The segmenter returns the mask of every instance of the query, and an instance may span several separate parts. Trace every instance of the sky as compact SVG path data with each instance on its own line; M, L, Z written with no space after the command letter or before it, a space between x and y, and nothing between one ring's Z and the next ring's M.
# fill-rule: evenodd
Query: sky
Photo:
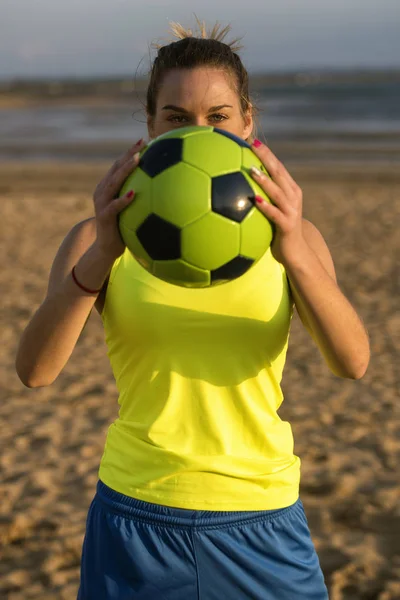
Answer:
M400 0L275 0L247 0L240 2L231 0L0 0L0 79L53 77L120 76L146 75L150 65L149 47L152 42L171 39L168 29L168 21L177 21L187 26L195 26L194 14L212 26L216 21L232 25L232 37L243 37L242 59L250 72L259 72L333 68L400 68Z

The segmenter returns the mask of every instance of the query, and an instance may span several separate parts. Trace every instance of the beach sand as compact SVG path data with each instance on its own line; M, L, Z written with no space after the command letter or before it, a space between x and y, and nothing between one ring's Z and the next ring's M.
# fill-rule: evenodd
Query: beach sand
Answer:
M396 166L293 166L289 169L304 190L304 215L318 226L328 243L335 262L339 285L365 321L371 338L372 356L369 370L361 381L343 380L331 374L297 316L294 320L283 385L285 400L278 414L293 425L296 454L302 458L301 496L332 600L391 600L400 599L400 440L399 363L400 317L398 309L399 283L400 169ZM117 393L107 358L99 315L93 313L64 371L50 388L26 389L17 378L14 365L17 342L32 312L39 306L45 294L50 265L60 243L72 225L92 214L91 194L109 164L1 164L0 171L1 324L0 369L1 540L0 597L9 600L75 600L79 581L79 565L87 511L93 496L107 428L117 415Z

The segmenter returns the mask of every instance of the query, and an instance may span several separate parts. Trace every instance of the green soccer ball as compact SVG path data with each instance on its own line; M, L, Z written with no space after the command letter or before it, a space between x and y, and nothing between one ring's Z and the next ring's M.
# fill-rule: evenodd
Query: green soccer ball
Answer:
M195 126L176 129L156 138L142 152L139 165L123 185L120 196L134 189L136 198L120 214L119 227L124 243L143 267L156 277L175 285L196 288L225 283L244 275L266 252L273 238L273 226L255 206L254 195L269 199L248 173L252 165L265 170L247 142L221 129Z

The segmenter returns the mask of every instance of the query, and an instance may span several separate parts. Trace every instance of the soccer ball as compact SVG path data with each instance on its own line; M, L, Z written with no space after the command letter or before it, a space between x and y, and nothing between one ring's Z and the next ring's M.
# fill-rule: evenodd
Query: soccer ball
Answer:
M221 129L205 126L195 126L175 129L154 139L142 152L139 165L124 183L119 195L135 190L135 199L119 215L119 229L124 242L134 256L152 275L170 283L186 287L206 287L227 282L244 275L263 255L270 246L273 235L273 226L254 204L255 194L270 200L247 172L254 165L266 172L247 142Z

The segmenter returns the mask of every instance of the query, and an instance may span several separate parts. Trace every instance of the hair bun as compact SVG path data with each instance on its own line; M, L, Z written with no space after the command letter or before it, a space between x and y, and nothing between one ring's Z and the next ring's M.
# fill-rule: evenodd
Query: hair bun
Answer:
M174 38L180 40L191 37L214 40L225 44L230 47L231 51L235 53L241 50L244 47L239 43L242 38L237 38L229 42L224 41L225 37L231 30L231 24L224 27L217 21L211 30L207 30L205 21L200 21L196 15L195 16L198 28L197 32L193 32L192 29L183 27L180 23L171 21L169 25ZM154 44L155 48L159 49L162 45Z

